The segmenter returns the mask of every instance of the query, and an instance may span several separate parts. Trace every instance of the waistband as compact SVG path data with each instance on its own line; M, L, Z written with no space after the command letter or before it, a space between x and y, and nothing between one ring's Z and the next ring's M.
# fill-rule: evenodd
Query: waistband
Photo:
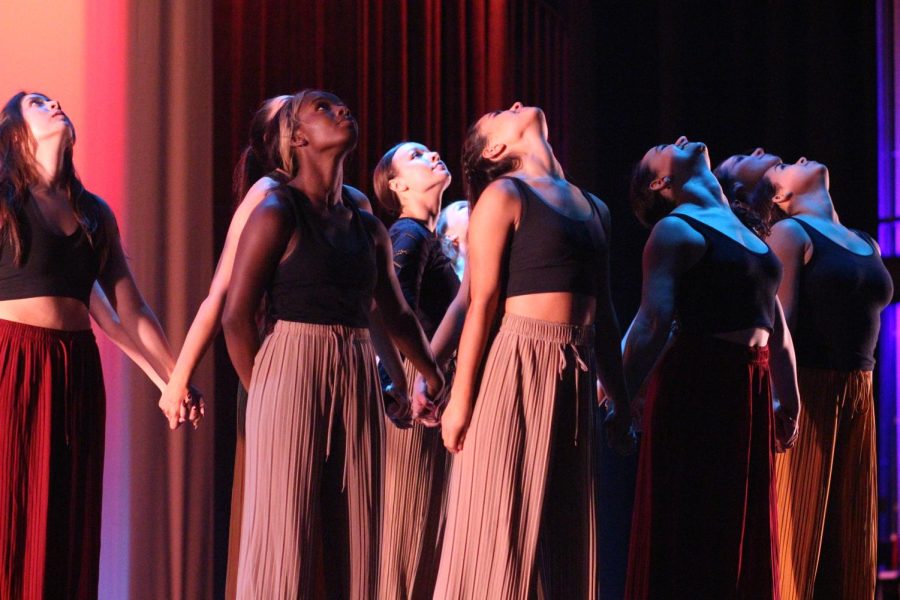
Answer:
M580 325L547 321L506 313L503 317L499 331L502 332L546 342L559 344L588 345L594 344L595 329L593 325Z
M37 341L45 340L52 341L76 342L81 341L90 342L96 340L92 329L76 330L63 330L36 326L18 322L0 319L0 336L12 336Z
M751 346L723 339L707 334L680 331L675 335L673 346L680 346L692 352L705 353L710 353L718 356L729 357L735 360L745 360L749 363L768 363L770 352L768 345L762 346Z
M274 323L273 333L282 334L293 336L336 337L354 341L368 341L370 336L368 328L360 328L341 325L328 325L291 321L279 320Z

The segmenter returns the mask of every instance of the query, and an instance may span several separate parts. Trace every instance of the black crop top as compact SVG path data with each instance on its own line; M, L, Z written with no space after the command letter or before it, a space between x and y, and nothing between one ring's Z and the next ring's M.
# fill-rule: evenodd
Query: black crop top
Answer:
M776 294L782 275L781 263L769 248L763 253L754 252L722 232L690 216L678 213L669 213L671 217L680 218L702 235L706 243L706 249L702 258L682 275L676 286L675 307L679 328L686 332L710 334L730 332L759 327L773 331L776 306Z
M546 203L531 186L516 177L504 177L514 183L520 193L522 205L521 215L518 226L513 235L506 276L505 297L547 292L567 292L594 296L598 294L598 273L606 267L608 252L608 239L597 207L591 195L581 190L591 207L591 216L584 220L567 217Z
M405 299L417 316L425 334L429 339L433 336L450 304L456 296L460 283L449 258L444 254L439 237L420 222L411 218L400 218L389 229L393 247L393 265Z
M871 238L864 233L853 230L873 248L869 255L860 255L839 245L800 219L793 219L808 233L813 245L812 259L799 272L799 294L795 326L792 332L798 365L805 367L845 371L858 370L871 371L875 364L874 352L880 327L880 311L891 301L893 294L892 281Z
M60 234L51 230L33 199L27 198L17 216L19 223L22 246L22 259L19 267L14 263L15 251L11 243L4 243L0 249L0 300L10 300L46 296L75 298L88 306L92 288L100 269L99 252L95 248L80 225L71 235ZM104 226L98 222L98 229Z
M323 224L320 218L312 209L308 197L292 186L282 185L279 192L284 194L294 214L298 235L296 246L289 256L279 264L267 290L271 319L320 324L366 327L377 275L374 243L362 220L362 216L344 187L342 196L344 204L353 212L347 233L333 244L323 234Z

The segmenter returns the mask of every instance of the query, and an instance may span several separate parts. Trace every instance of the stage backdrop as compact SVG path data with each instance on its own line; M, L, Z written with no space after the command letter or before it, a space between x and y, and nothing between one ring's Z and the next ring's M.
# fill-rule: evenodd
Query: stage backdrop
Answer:
M131 267L143 293L160 318L177 351L212 273L211 180L212 116L211 2L204 0L183 3L160 0L6 0L0 4L0 93L3 102L20 89L40 91L60 100L77 129L76 165L87 187L107 200L117 215ZM99 335L108 400L100 597L106 599L195 599L212 597L212 472L215 408L211 401L202 430L169 432L156 403L160 393ZM211 393L211 369L206 364L196 383Z
M371 173L382 153L399 141L413 138L439 151L456 178L444 199L448 201L462 197L459 152L467 127L482 113L507 106L516 100L544 107L551 120L551 142L562 157L567 153L563 127L554 128L564 113L569 86L567 72L567 16L556 1L545 0L332 0L328 2L297 2L293 0L224 0L216 4L214 44L215 188L217 248L221 247L231 214L231 173L247 134L250 117L264 98L310 87L331 90L345 101L359 120L360 139L346 171L346 181L371 195ZM226 415L223 401L217 414L216 479L216 509L217 587L223 579L234 432L234 415ZM217 382L220 398L228 398L237 386L222 342L217 351Z

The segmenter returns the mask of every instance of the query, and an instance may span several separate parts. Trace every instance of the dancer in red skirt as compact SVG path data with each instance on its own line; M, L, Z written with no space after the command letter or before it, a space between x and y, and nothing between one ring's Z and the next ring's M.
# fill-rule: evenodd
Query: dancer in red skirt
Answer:
M782 271L776 256L732 213L710 168L706 146L682 139L650 149L636 168L632 184L632 202L639 220L654 227L644 251L642 302L625 340L626 379L634 392L646 381L646 408L633 523L626 597L630 598L777 598L776 498L772 473L776 434L781 446L790 446L795 439L799 404L792 346L775 295ZM770 376L780 399L774 428ZM669 339L673 321L677 321L677 332Z
M0 114L0 421L0 598L93 598L97 597L104 440L105 396L98 352L90 326L91 314L104 329L121 324L126 335L113 335L131 354L150 365L160 381L168 380L174 361L158 323L139 292L125 260L114 215L102 200L84 189L71 162L75 131L58 102L36 92L13 95ZM199 406L193 405L193 419L199 418ZM102 289L94 289L96 279Z

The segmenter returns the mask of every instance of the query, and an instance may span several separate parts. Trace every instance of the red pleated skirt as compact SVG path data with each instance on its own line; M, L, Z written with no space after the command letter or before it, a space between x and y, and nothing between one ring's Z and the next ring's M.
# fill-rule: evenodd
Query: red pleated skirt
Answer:
M97 598L105 412L105 397L99 355L92 331L53 330L0 320L0 541L0 598Z
M777 519L773 473L774 440L767 347L752 348L706 336L680 334L659 362L649 383L629 557L627 597L632 599L681 598L751 599L758 600L777 598Z

